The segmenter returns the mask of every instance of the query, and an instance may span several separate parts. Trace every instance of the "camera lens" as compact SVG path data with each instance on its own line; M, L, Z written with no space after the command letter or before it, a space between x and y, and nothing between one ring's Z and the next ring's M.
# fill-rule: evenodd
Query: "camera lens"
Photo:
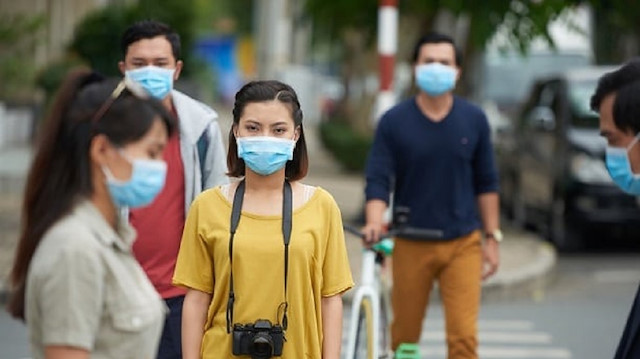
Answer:
M270 335L265 333L259 333L255 335L252 345L251 353L254 358L270 358L273 353L273 343L272 339Z

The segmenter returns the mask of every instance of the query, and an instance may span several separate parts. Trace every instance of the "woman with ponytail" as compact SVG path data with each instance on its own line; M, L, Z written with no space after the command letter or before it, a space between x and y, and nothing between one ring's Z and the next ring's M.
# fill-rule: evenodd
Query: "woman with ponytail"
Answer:
M131 247L135 234L126 221L119 218L119 208L144 206L151 202L164 185L167 165L162 161L162 152L168 137L174 130L175 122L158 101L149 98L144 91L125 81L105 81L100 75L79 69L69 75L60 89L50 113L43 126L28 177L24 199L21 231L11 275L12 293L8 308L12 315L25 321L29 330L33 358L148 358L155 357L165 310L164 304L131 254Z

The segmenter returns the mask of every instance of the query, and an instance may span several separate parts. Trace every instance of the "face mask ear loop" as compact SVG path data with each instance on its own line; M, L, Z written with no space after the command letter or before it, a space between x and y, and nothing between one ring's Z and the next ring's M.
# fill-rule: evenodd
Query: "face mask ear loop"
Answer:
M627 152L629 152L634 145L640 140L640 132L636 134L636 135L632 141L627 147Z
M110 170L107 165L102 165L101 168L107 180L116 182L120 181L115 178Z

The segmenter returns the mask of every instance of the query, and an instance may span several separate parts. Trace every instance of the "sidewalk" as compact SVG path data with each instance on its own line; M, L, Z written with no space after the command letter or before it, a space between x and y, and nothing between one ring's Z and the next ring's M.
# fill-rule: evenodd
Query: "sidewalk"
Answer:
M505 227L505 241L500 245L501 264L498 273L484 284L483 299L508 298L515 296L536 296L541 290L555 264L556 256L554 249L534 234L528 233ZM31 150L28 146L0 149L0 304L6 300L6 283L14 253L18 234L21 198L26 175L31 158ZM345 222L353 221L362 210L364 181L362 175L345 174L327 152L322 147L319 141L317 131L310 125L305 131L310 158L310 168L305 183L320 186L332 194L340 207ZM348 235L346 243L355 282L360 278L360 266L361 250L360 241ZM223 115L220 124L225 135L230 127L230 118ZM349 291L344 297L349 300L353 291Z

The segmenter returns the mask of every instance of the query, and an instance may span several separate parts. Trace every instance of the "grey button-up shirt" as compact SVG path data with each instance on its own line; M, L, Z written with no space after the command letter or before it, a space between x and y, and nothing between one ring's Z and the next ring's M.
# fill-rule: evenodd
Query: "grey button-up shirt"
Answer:
M125 221L121 221L117 232L110 226L95 206L88 200L75 207L71 214L63 218L47 231L40 243L31 262L27 279L26 298L26 321L29 329L32 352L35 359L44 358L44 347L51 345L69 346L89 350L92 358L155 358L166 311L165 305L131 253L131 245L136 236L135 232Z

